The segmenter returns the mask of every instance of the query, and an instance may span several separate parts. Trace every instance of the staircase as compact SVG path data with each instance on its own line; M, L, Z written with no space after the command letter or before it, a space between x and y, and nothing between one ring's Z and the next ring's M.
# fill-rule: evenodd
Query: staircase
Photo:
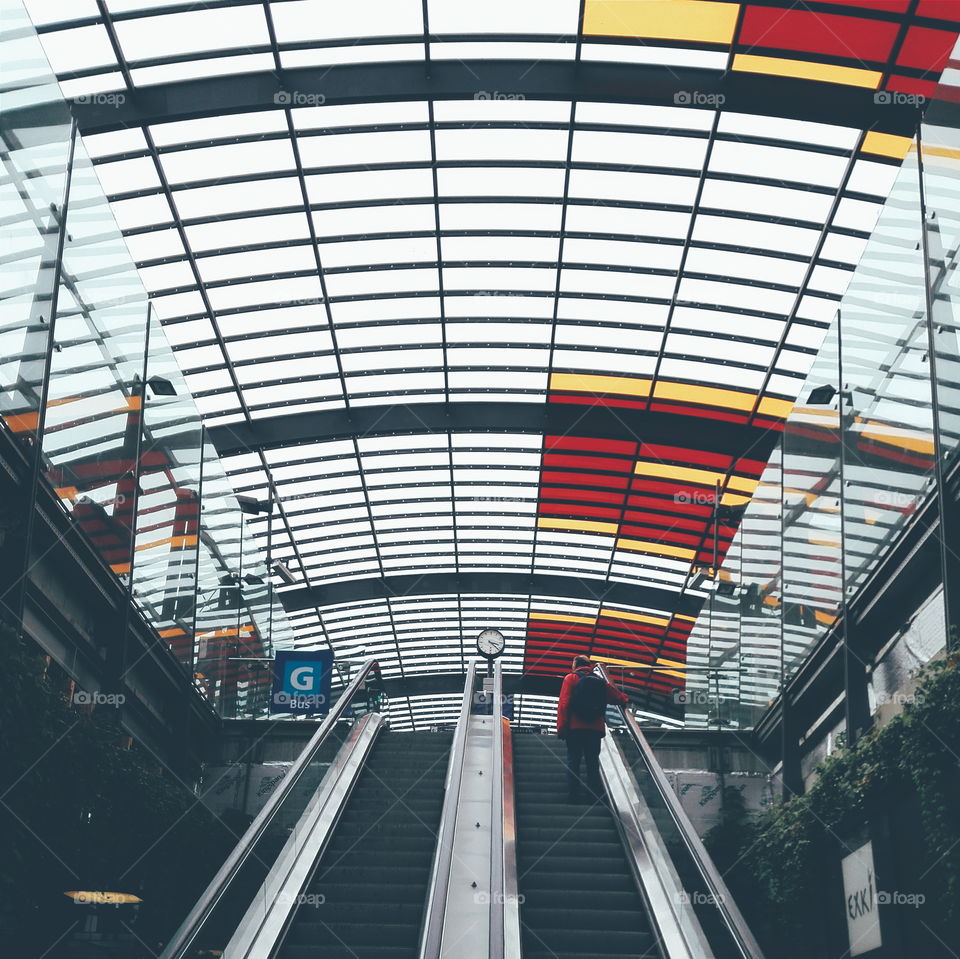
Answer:
M399 733L381 731L341 819L300 904L276 959L411 959L416 956L440 817L452 733Z
M557 737L515 733L513 740L515 785L517 804L517 853L518 887L522 897L520 915L524 959L592 959L602 957L629 957L633 959L660 959L660 953L610 810L603 803L571 804L566 801L565 745Z

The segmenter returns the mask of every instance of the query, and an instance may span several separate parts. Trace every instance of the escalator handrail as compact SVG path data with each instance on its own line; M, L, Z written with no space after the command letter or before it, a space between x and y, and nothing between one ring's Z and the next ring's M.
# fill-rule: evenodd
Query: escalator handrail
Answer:
M323 721L239 840L184 921L168 942L159 959L182 959L231 882L245 862L261 837L269 827L276 813L324 744L337 721L342 717L357 691L373 670L379 673L380 667L376 658L370 658L364 662L354 679L338 698Z
M451 748L446 774L444 799L438 833L438 838L428 890L419 956L423 959L438 959L440 954L459 803L467 733L472 707L473 694L476 678L477 663L475 659L469 663L466 675L461 709Z
M675 792L670 786L661 766L635 718L626 707L617 706L628 734L633 740L651 780L678 830L687 851L690 855L718 910L726 927L743 959L763 959L763 953L733 900L726 885L712 861ZM606 681L612 683L609 673L604 665L600 663L600 672Z
M513 772L512 743L509 722L503 718L503 689L502 666L499 660L494 665L493 688L493 746L492 750L493 778L492 786L490 908L488 951L490 959L519 959L521 952L520 928L519 923L516 854L515 791Z

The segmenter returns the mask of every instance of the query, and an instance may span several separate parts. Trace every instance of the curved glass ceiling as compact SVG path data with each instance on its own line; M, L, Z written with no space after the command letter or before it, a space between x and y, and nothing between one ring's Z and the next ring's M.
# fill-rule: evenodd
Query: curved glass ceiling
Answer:
M505 666L528 677L559 675L571 652L583 647L614 664L634 666L649 707L673 715L671 695L682 683L687 638L703 597L697 574L723 558L911 142L907 136L826 122L813 105L802 119L728 111L723 95L678 89L671 105L638 103L626 77L601 99L537 99L537 77L552 62L578 60L700 71L763 89L773 78L826 101L833 90L876 90L876 104L931 93L957 34L955 4L890 0L794 5L690 0L563 0L466 5L452 0L328 3L298 0L204 4L33 0L27 3L65 93L99 112L84 142L201 412L210 427L257 427L264 442L224 460L237 492L275 501L274 515L252 518L262 545L293 572L297 645L332 644L340 655L377 651L396 676L460 671L476 631L496 625L512 639ZM424 66L502 59L530 60L528 88L450 97L328 104L321 90L327 66L421 61ZM199 100L189 80L235 74L280 80L272 101L235 109ZM339 433L272 442L282 418L340 412ZM564 431L516 426L509 411L521 406L568 410ZM336 604L309 591L368 580L380 598ZM131 124L140 97L160 88L173 122L153 114ZM469 586L472 574L513 575L514 586L490 596ZM426 404L473 408L438 430ZM543 598L531 576L571 585ZM589 422L598 407L615 426L600 435ZM366 406L373 429L350 429L352 415ZM714 531L711 499L719 490L723 515ZM410 584L431 576L429 597Z

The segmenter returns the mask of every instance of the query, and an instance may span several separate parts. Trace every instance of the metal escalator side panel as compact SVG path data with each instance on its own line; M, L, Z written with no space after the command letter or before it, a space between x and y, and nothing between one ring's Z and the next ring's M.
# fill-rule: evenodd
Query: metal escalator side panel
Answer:
M652 814L614 737L606 735L602 743L600 761L601 773L632 872L645 903L665 959L714 959L714 954L686 894Z
M224 951L223 959L268 959L276 953L300 903L303 892L334 831L383 724L381 714L367 714L356 723L291 833Z
M475 659L468 666L460 712L452 743L445 780L445 793L424 913L418 954L421 959L440 959L454 842L458 817L466 748L466 741L477 669Z
M165 945L159 959L185 959L214 918L215 913L229 897L244 869L255 860L258 845L286 808L298 785L334 733L336 725L345 715L354 698L364 687L371 675L379 674L380 668L376 657L371 657L364 662L357 673L332 706L324 719L291 767L247 828L207 886L184 920Z
M715 912L711 912L708 922L718 921L722 930L723 943L719 938L711 938L715 951L739 959L764 959L762 951L740 912L729 891L667 778L634 715L627 709L617 707L629 743L637 750L640 764L637 768L649 783L649 801L662 806L683 847L688 861L706 892L707 900ZM600 666L600 672L609 683L610 675L606 667Z
M502 758L501 796L502 800L502 826L503 900L502 905L503 959L520 959L522 952L521 943L516 838L516 805L513 760L513 738L509 720L502 718L502 749L500 754Z

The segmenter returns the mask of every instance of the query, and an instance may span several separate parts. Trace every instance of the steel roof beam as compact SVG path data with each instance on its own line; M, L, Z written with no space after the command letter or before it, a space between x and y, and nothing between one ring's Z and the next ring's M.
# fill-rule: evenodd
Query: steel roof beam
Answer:
M513 571L499 573L462 571L458 573L406 574L348 580L302 586L278 594L286 611L290 612L336 604L425 595L482 594L489 595L524 595L549 596L596 601L665 610L674 608L679 614L698 615L703 600L700 596L680 595L676 591L620 582L611 582L571 576L536 573L532 575ZM453 646L449 652L454 655L459 652Z
M291 447L299 443L358 437L458 432L491 432L566 435L672 444L680 437L691 448L739 456L749 451L753 459L766 459L780 433L701 417L692 410L690 416L636 409L556 403L520 404L509 401L464 401L381 405L294 413L258 418L252 421L208 427L208 434L222 458L252 450Z
M89 134L161 122L277 108L287 94L321 94L326 105L396 101L472 99L480 92L491 91L538 100L613 102L674 106L677 93L690 92L721 97L724 110L768 117L774 116L912 136L921 115L918 106L875 102L873 90L788 78L677 67L666 70L661 65L525 60L495 60L433 61L428 76L421 61L353 64L293 69L210 78L141 87L123 103L87 102L73 104L81 133Z

